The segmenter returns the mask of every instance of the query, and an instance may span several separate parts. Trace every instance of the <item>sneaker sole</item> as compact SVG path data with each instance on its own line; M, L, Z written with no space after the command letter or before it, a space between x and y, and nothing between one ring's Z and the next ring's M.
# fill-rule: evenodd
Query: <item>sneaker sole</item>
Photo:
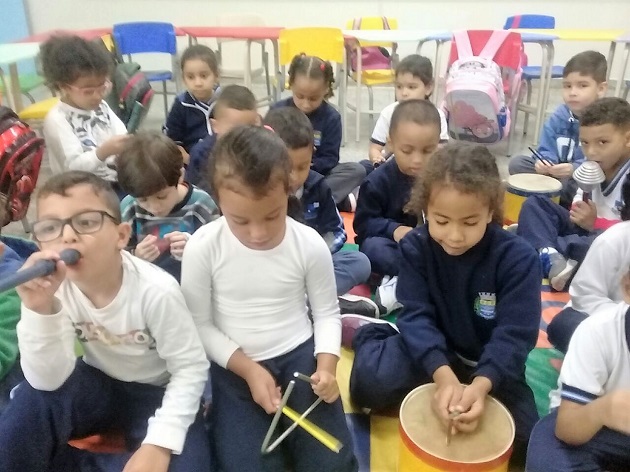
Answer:
M367 316L356 314L345 314L340 316L342 319L346 318L350 318L350 317L364 320L368 323L387 324L391 326L397 331L399 332L399 330L395 324L383 319L369 317Z
M357 313L349 306L344 308L345 314L352 314L356 313L357 315L366 316L366 318L374 319L380 317L380 312L379 307L374 301L369 298L355 295L351 294L345 294L339 297L338 296L340 309L341 311L342 301L347 301L351 304L358 303L363 303L368 305L373 311L372 317L367 316L362 313Z
M577 261L573 260L568 260L566 265L563 270L559 272L556 276L550 278L549 282L553 289L557 291L564 291L568 282L573 275L577 266Z

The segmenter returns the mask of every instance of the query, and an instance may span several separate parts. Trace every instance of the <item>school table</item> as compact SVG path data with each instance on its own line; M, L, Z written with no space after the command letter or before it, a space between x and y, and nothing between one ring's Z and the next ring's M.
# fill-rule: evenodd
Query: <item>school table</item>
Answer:
M10 83L7 88L7 97L12 108L17 112L21 111L23 108L17 64L18 62L36 57L39 51L39 43L5 43L0 45L0 75L3 81L5 80L1 66L8 66Z
M280 69L279 63L278 42L280 32L284 27L264 26L182 26L179 29L189 36L189 44L196 43L198 38L212 38L244 40L247 44L244 71L244 83L246 87L251 88L252 77L251 54L251 43L269 40L272 44L274 54L274 74L277 74ZM274 84L274 92L272 97L265 97L265 99L276 100L280 98L281 89L279 84Z
M538 94L535 117L534 143L538 142L544 119L546 106L548 98L548 91L551 80L551 73L553 65L554 53L554 41L558 39L558 35L551 33L557 30L514 30L520 33L523 43L531 43L538 44L541 48L542 53L541 76L541 82L540 86L543 93ZM440 66L442 62L442 54L443 46L452 40L452 32L442 32L425 37L426 38L418 44L417 53L421 55L421 50L424 44L428 42L436 42L436 47L434 69L434 77L435 89L432 97L434 104L438 104L439 91L438 87L440 74Z
M621 92L623 85L625 82L625 77L630 57L630 34L627 34L618 38L617 38L616 42L624 44L624 57L623 64L621 72L619 79L616 84L614 92L614 96L619 97L621 96Z
M362 71L362 59L360 51L361 47L370 46L370 43L387 43L416 42L420 45L427 37L435 34L435 31L423 30L406 30L402 29L380 30L342 30L348 46L355 49L357 53L356 76L357 78L361 77ZM360 138L360 114L355 112L355 125L356 141L359 142ZM356 86L356 104L360 103L361 97L361 80L359 79ZM347 101L343 106L347 109Z

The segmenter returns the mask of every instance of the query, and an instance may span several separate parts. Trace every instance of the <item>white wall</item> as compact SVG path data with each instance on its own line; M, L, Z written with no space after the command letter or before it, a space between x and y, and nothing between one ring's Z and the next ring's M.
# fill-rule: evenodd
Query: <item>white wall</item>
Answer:
M447 30L467 28L501 28L507 16L520 13L539 13L556 16L556 28L573 28L624 29L630 32L630 0L433 0L268 0L243 1L235 0L25 0L27 4L33 33L59 28L83 28L107 26L117 22L144 20L168 21L178 25L213 25L218 14L240 11L259 14L264 17L268 25L289 26L335 26L344 27L345 21L355 16L386 15L398 18L400 28L412 28L434 30ZM582 50L593 48L608 54L608 43L558 42L556 46L556 64L562 64L572 55ZM538 61L538 50L532 44L527 48L532 62ZM413 51L412 45L401 45L401 54Z

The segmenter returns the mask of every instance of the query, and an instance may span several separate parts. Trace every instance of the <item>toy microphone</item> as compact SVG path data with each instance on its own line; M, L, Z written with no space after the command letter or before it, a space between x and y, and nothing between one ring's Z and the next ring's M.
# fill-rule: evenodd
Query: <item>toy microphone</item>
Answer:
M41 260L36 262L33 266L27 268L19 271L1 281L0 282L0 293L4 292L33 279L52 274L56 269L56 261L50 260ZM63 260L66 265L73 265L77 263L81 256L77 250L73 249L64 249L60 254L60 259Z
M598 163L593 161L585 161L573 172L573 177L579 187L583 192L583 196L582 200L586 202L591 199L592 191L605 180L605 175Z

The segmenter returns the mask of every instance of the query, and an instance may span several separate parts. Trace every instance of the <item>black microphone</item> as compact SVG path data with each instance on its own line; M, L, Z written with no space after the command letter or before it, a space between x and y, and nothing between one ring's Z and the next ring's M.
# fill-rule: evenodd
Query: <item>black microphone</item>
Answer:
M5 278L0 283L0 293L4 292L35 278L49 275L56 271L56 261L50 260L39 260L34 265ZM64 249L60 254L60 259L63 260L66 265L75 265L79 260L81 255L76 249Z

